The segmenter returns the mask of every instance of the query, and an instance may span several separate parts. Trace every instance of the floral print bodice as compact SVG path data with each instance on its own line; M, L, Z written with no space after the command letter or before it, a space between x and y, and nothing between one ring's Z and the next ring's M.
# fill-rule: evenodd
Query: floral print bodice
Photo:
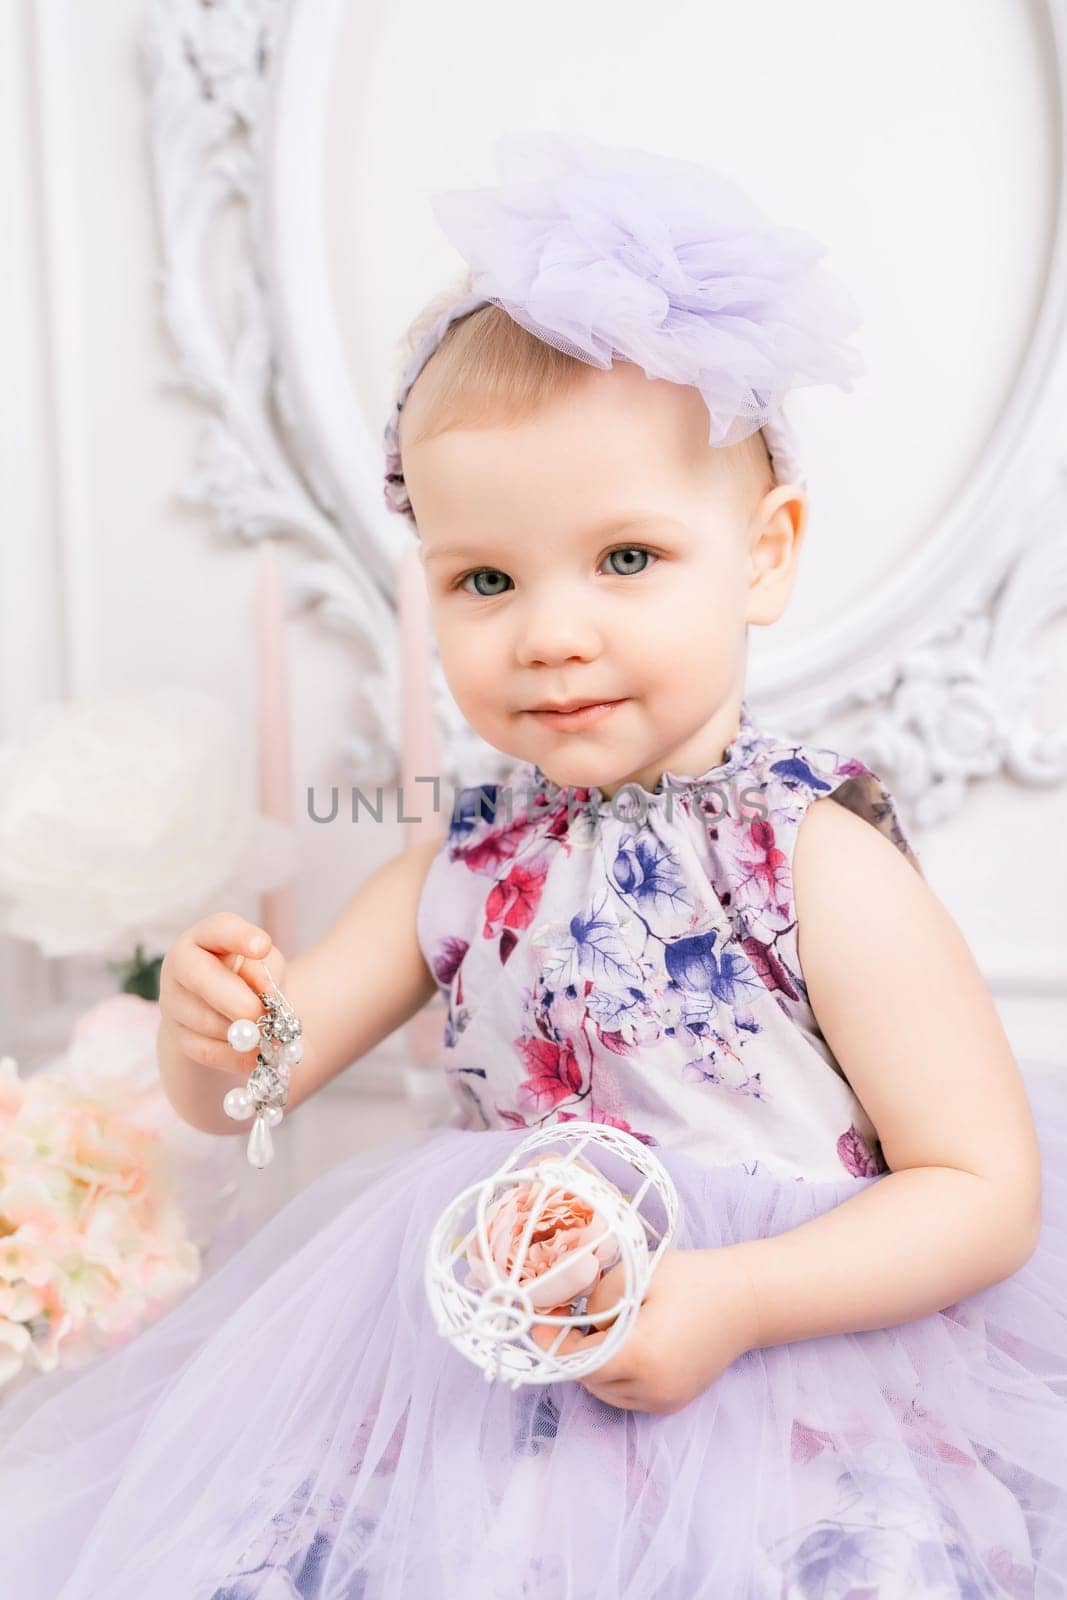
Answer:
M654 791L628 783L609 800L595 787L559 787L532 762L519 760L501 782L463 788L455 796L448 832L425 877L417 912L418 941L446 1005L442 1063L458 1105L451 1124L468 1128L534 1128L573 1118L609 1123L650 1144L684 1148L710 1164L742 1163L747 1169L815 1180L874 1175L887 1169L875 1130L817 1024L799 963L791 864L799 824L812 801L829 795L881 830L922 872L886 785L866 764L825 747L790 741L755 724L745 701L738 735L718 765L697 776L666 772Z

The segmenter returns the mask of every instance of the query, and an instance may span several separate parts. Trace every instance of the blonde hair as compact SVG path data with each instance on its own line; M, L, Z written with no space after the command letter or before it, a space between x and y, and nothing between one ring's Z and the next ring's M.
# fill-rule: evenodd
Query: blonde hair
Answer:
M564 352L527 331L496 304L487 304L454 321L418 376L408 397L418 389L420 412L417 424L404 440L409 444L429 440L452 428L517 424L528 418L555 399L566 396L593 371L590 364ZM763 433L758 431L737 444L716 449L728 481L757 490L760 497L774 487L775 481ZM409 361L427 329L455 299L471 290L471 274L458 288L434 298L410 325L406 337ZM403 430L405 402L400 425Z

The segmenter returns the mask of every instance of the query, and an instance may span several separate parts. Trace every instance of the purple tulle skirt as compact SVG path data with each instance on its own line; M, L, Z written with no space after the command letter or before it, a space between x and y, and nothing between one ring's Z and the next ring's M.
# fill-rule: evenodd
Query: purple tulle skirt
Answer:
M949 1309L891 1328L814 1339L746 1353L684 1409L666 1416L611 1407L572 1381L516 1389L490 1382L436 1333L423 1287L423 1256L434 1219L463 1186L493 1171L524 1134L439 1128L403 1136L330 1169L130 1345L60 1374L45 1399L29 1385L0 1407L0 1592L14 1600L623 1600L939 1600L944 1597L1044 1600L1067 1592L1067 1079L1027 1075L1044 1161L1044 1224L1038 1249L1020 1271ZM679 1247L710 1247L780 1232L815 1217L881 1177L810 1183L716 1168L658 1149L680 1193Z

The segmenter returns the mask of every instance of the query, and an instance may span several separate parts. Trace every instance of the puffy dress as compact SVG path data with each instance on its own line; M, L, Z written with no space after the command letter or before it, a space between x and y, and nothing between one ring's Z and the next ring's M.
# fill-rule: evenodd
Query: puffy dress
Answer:
M674 1600L898 1600L1067 1596L1067 1093L1062 1076L1023 1069L1043 1153L1043 1223L1039 1247L1018 1272L959 1303L906 1324L747 1351L684 1408L667 1416L613 1407L571 1380L514 1389L485 1377L435 1331L422 1280L427 1238L442 1209L466 1185L495 1171L529 1130L574 1117L624 1128L657 1150L680 1195L676 1248L713 1247L782 1232L821 1214L887 1175L877 1134L818 1028L800 969L791 866L798 825L813 800L829 795L877 827L921 870L885 783L859 760L767 732L744 704L739 737L705 774L667 773L655 790L560 789L531 762L518 762L504 783L462 790L418 904L418 940L445 1002L442 1066L456 1101L450 1120L355 1155L323 1174L133 1343L63 1375L43 1401L30 1386L0 1408L0 1589L20 1600Z

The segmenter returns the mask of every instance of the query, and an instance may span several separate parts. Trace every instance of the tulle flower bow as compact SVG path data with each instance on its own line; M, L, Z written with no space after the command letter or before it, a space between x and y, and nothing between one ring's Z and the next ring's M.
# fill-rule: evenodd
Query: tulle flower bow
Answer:
M706 402L711 446L731 445L764 427L778 481L803 481L790 428L780 410L789 389L827 382L851 391L852 379L865 370L861 355L845 342L863 318L848 290L819 263L826 247L799 229L773 225L735 185L705 166L636 149L611 149L583 135L529 131L501 136L494 149L503 181L496 187L444 191L431 198L437 222L471 268L470 292L443 314L425 336L406 374L387 432L386 502L394 510L409 511L396 444L396 421L406 393L453 319L480 304L495 303L536 337L604 370L618 357L639 365L649 376L696 387Z

